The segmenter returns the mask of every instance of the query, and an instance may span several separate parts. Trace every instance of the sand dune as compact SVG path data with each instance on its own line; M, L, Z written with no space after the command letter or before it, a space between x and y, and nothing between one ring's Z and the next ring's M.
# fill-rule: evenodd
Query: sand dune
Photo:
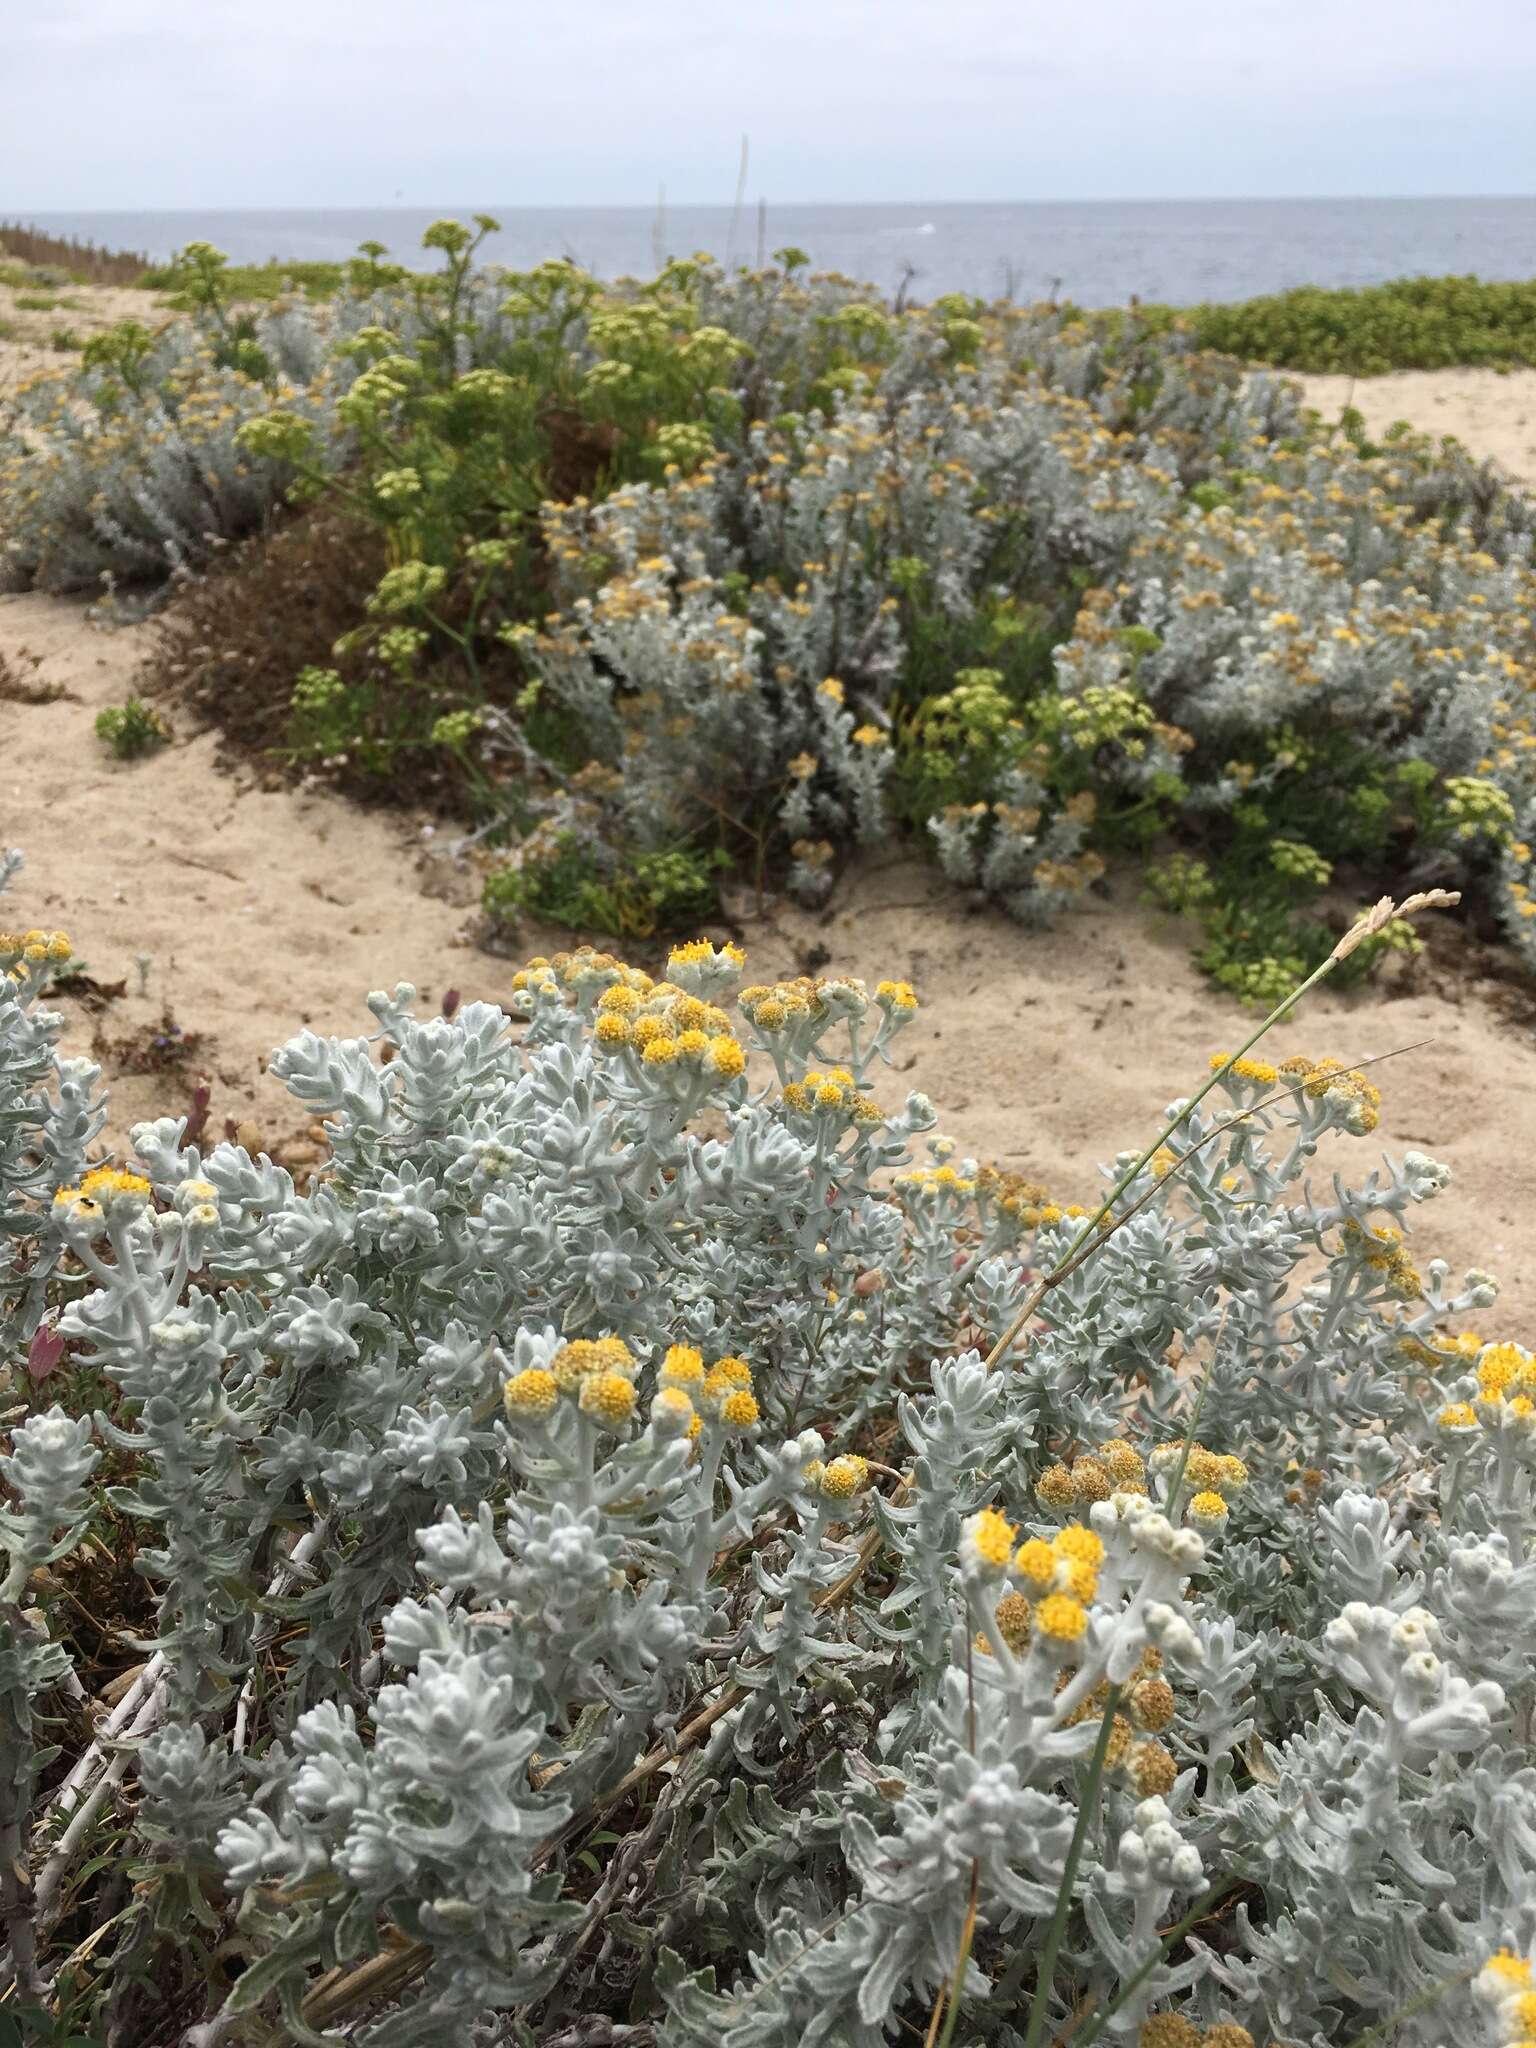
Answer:
M43 704L0 697L0 839L29 851L14 914L69 930L96 981L128 985L102 1009L64 1000L71 1049L89 1050L95 1033L144 1045L165 1009L203 1042L183 1073L124 1074L122 1056L108 1055L118 1132L140 1117L185 1109L194 1078L211 1083L212 1132L249 1119L266 1143L288 1137L303 1120L263 1068L269 1051L303 1024L348 1036L371 1027L364 992L405 977L437 1001L449 987L492 1001L505 995L512 963L483 951L471 937L475 883L434 852L423 821L361 810L328 792L271 791L219 771L212 735L179 735L173 745L132 766L111 761L90 732L95 709L123 697L146 645L146 628L93 631L75 602L17 595L0 599L0 652L27 683L69 692ZM1065 1201L1094 1196L1097 1164L1153 1135L1162 1108L1204 1076L1210 1053L1231 1045L1248 1017L1198 977L1181 934L1155 924L1138 905L1135 875L1121 875L1114 899L1039 935L970 905L932 870L906 857L865 867L823 915L745 900L736 906L755 978L828 965L869 978L910 977L925 1000L882 1093L927 1090L962 1149L1040 1177ZM1352 997L1317 996L1281 1046L1355 1059L1430 1040L1379 1074L1386 1105L1378 1137L1348 1146L1338 1163L1362 1175L1383 1149L1423 1148L1451 1162L1457 1179L1421 1222L1420 1254L1496 1271L1507 1287L1486 1328L1527 1338L1536 1322L1536 1271L1529 1258L1529 1219L1536 1207L1536 1040L1507 1021L1497 986L1469 983L1454 931L1432 932L1430 959L1408 983ZM570 940L532 931L529 953Z

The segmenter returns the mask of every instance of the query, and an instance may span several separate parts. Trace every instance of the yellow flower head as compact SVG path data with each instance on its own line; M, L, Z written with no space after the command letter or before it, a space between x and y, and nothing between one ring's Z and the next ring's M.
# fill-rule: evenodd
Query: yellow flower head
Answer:
M731 1035L723 1033L711 1038L708 1043L707 1054L708 1063L717 1076L726 1079L736 1078L745 1070L745 1055L739 1042Z
M1041 1593L1051 1588L1055 1580L1057 1557L1051 1545L1039 1538L1033 1538L1020 1545L1013 1558L1013 1569L1017 1575Z
M1486 1346L1478 1363L1477 1375L1480 1390L1486 1398L1498 1398L1512 1386L1526 1377L1529 1364L1526 1354L1514 1343L1505 1342Z
M633 1382L621 1372L600 1371L583 1378L578 1398L578 1404L582 1412L610 1428L614 1428L630 1420L635 1410L636 1396Z
M986 1507L968 1519L963 1531L962 1548L970 1561L990 1574L999 1573L1007 1567L1012 1553L1015 1528L997 1509Z
M850 1499L861 1490L868 1482L868 1463L863 1457L853 1454L843 1454L833 1459L822 1468L815 1483L825 1498L836 1500Z
M1068 1594L1053 1593L1041 1601L1035 1611L1035 1627L1042 1636L1058 1643L1075 1643L1081 1639L1087 1627L1087 1611L1080 1601Z
M1077 1559L1065 1559L1059 1563L1057 1573L1058 1582L1064 1590L1083 1603L1090 1603L1095 1596L1098 1586L1098 1572L1092 1565Z
M669 1385L661 1388L653 1398L650 1409L653 1431L659 1437L670 1439L688 1434L691 1426L698 1418L688 1394L681 1386Z
M1057 1556L1084 1563L1095 1568L1101 1564L1105 1555L1104 1544L1095 1531L1079 1523L1074 1523L1059 1531L1052 1540L1051 1547Z
M538 1368L528 1368L507 1379L504 1390L504 1403L510 1414L530 1420L546 1416L555 1408L559 1394L559 1383L550 1371Z
M1198 1444L1193 1444L1190 1449L1185 1465L1185 1479L1195 1489L1215 1489L1220 1482L1222 1467L1220 1457Z
M1194 1495L1189 1504L1188 1519L1198 1529L1213 1529L1219 1527L1226 1519L1230 1511L1226 1502L1219 1493L1212 1491L1203 1491Z
M595 1344L591 1340L577 1339L562 1346L551 1361L550 1371L563 1391L574 1391L588 1375L601 1370L601 1362L597 1356Z
M592 1349L596 1370L618 1372L633 1378L638 1369L637 1363L628 1345L617 1336L609 1335L594 1341Z
M624 984L616 984L604 990L598 1001L597 1008L599 1016L612 1015L631 1020L637 1016L642 1006L642 999L638 992Z
M904 981L883 980L876 985L875 1000L878 1006L892 1013L910 1014L918 1008L918 1000L911 985Z
M702 1384L704 1377L702 1353L692 1346L679 1344L671 1346L666 1353L658 1376L660 1385L679 1388L690 1388Z
M1515 1955L1511 1950L1504 1948L1497 1952L1484 1966L1481 1976L1498 1987L1507 1995L1530 1988L1532 1981L1532 1965L1526 1958Z
M755 1426L759 1419L759 1408L755 1396L749 1391L738 1388L726 1395L720 1405L719 1418L722 1423L734 1429L746 1430Z

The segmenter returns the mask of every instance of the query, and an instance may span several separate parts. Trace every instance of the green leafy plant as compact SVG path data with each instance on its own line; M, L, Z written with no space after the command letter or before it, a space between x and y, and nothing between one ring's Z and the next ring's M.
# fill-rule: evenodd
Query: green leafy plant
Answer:
M1401 279L1362 288L1299 287L1283 293L1230 304L1205 304L1186 309L1144 308L1141 315L1159 325L1185 324L1200 345L1252 360L1303 371L1377 375L1396 369L1427 369L1458 365L1507 365L1536 363L1536 281L1486 281L1470 276Z
M167 743L172 736L169 726L160 713L135 696L130 696L122 705L105 707L96 715L95 734L121 761L136 759Z
M723 854L685 847L616 854L563 833L546 849L526 853L519 863L491 870L483 885L482 906L495 923L513 924L523 918L580 931L597 931L638 940L697 926L716 912L718 871L725 862Z

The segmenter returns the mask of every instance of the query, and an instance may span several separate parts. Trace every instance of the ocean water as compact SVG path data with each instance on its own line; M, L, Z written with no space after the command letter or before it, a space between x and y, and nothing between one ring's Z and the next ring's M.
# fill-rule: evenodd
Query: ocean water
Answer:
M1146 301L1236 300L1301 284L1358 285L1414 274L1473 273L1490 280L1536 277L1536 197L1461 198L767 206L539 208L473 203L426 208L50 213L26 217L45 230L145 252L159 262L190 239L210 240L239 262L346 258L364 238L378 240L399 260L412 260L424 227L444 214L492 213L504 227L485 247L486 258L519 269L549 257L570 256L600 276L650 275L666 257L705 250L727 261L752 263L787 244L807 250L816 267L842 271L891 293L907 279L909 297L923 300L951 290L1029 301L1059 295L1090 306Z

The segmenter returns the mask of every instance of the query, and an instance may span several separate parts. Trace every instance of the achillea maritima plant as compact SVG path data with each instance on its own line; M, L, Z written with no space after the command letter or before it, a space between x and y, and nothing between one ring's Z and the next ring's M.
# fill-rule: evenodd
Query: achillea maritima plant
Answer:
M832 977L743 986L743 956L701 940L673 950L661 981L589 948L533 962L513 979L521 1033L492 1005L423 1018L408 987L373 994L374 1040L294 1039L273 1067L331 1134L332 1157L308 1189L236 1145L189 1146L180 1119L139 1125L128 1166L86 1165L100 1113L90 1071L56 1063L44 993L59 939L25 930L0 937L0 1153L11 1422L0 1650L6 1964L16 1997L125 2043L625 2041L769 2048L942 2036L1021 2048L1056 2039L1215 2044L1518 2038L1536 1934L1536 1853L1517 1824L1536 1662L1531 1575L1536 1366L1525 1348L1448 1326L1494 1304L1495 1283L1417 1253L1407 1226L1449 1173L1418 1151L1349 1168L1391 1085L1313 1046L1270 1061L1257 1033L1113 1168L1096 1206L956 1155L924 1096L890 1097L888 1049L920 1000L907 984ZM137 1557L139 1613L86 1664L71 1579L100 1553ZM1396 911L1385 902L1337 948L1341 958Z

